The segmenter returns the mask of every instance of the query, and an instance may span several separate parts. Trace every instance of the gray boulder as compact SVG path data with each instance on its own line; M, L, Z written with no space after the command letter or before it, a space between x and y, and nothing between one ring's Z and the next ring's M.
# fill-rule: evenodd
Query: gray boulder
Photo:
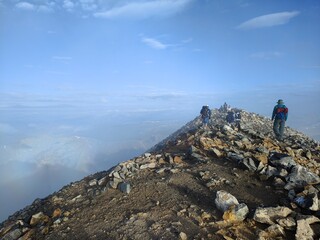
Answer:
M286 168L284 169L289 169L292 167L297 165L295 161L294 161L292 157L286 154L279 153L275 152L276 153L272 153L269 158L269 164L275 167Z
M248 206L246 204L242 203L241 204L235 205L230 206L228 210L224 212L223 217L224 220L226 221L235 222L244 221L246 218L249 212Z
M320 183L320 177L315 174L311 172L306 168L301 166L302 165L297 165L295 166L294 166L290 173L286 178L287 182L288 182L286 186L284 187L288 190L295 188L300 188L304 187L308 185L316 184Z
M253 219L258 222L267 224L272 225L276 223L276 221L282 218L286 218L288 215L292 213L292 210L286 207L279 206L277 207L257 208L254 214L254 215Z
M244 169L247 170L254 172L258 169L257 168L258 163L257 163L251 158L245 158L239 161L239 166Z
M15 240L19 238L22 234L22 231L20 229L16 229L6 234L2 239L5 240Z
M226 154L228 155L226 156L232 160L236 160L234 161L241 162L243 160L243 156L235 153L229 152Z
M129 194L131 190L131 185L129 183L123 182L121 183L120 183L118 187L120 191L124 193Z

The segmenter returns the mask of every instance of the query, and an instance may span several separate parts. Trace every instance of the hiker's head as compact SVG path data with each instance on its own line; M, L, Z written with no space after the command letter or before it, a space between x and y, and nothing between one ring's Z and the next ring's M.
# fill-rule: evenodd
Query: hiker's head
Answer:
M276 102L279 104L284 104L284 101L281 99L280 99Z

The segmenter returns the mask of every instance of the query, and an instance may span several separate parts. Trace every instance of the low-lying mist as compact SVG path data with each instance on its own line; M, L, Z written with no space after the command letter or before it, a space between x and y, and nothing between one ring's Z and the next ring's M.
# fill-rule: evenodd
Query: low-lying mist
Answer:
M72 114L68 111L64 112L25 111L8 110L1 119L0 128L1 135L0 142L0 221L5 220L9 215L31 203L37 198L42 198L48 195L73 181L77 181L90 174L100 171L106 170L120 162L138 156L182 126L186 120L192 118L187 113L177 116L171 111L121 113L121 112L101 114Z

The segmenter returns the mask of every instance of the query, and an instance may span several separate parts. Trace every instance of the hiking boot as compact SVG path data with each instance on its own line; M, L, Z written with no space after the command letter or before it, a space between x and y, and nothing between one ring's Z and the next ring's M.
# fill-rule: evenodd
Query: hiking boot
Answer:
M283 142L283 137L277 136L276 139L281 142L282 140Z

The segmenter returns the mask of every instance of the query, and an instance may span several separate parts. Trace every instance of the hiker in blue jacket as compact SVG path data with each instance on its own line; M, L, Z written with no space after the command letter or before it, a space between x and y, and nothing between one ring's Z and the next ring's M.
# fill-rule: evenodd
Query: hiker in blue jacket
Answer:
M273 130L278 140L282 140L286 121L288 116L288 108L284 105L284 101L281 99L279 99L276 106L274 107L272 115L272 120L274 120L273 126Z

